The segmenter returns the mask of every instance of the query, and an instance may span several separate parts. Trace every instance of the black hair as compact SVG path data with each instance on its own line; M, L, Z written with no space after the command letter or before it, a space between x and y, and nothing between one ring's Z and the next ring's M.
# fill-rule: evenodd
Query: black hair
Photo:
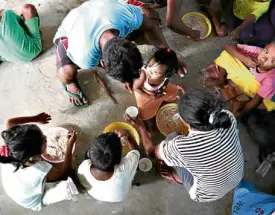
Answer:
M149 60L147 64L148 65L151 60L155 61L157 64L161 64L166 66L165 77L170 77L174 74L177 73L179 67L178 64L178 59L175 52L172 50L168 48L161 48L160 50L159 48Z
M121 162L122 152L122 147L120 139L117 134L113 133L106 133L100 135L94 139L87 152L87 157L91 160L92 166L93 167L102 171L109 172L113 171L115 166L116 165L117 165Z
M225 129L231 127L231 121L229 115L225 112L222 111L224 105L223 101L215 97L216 96L205 89L197 89L193 90L187 91L179 101L178 107L181 118L193 128L200 131L207 131L218 128L223 128ZM211 114L213 118L211 123Z
M143 64L143 60L140 52L136 45L132 42L122 38L115 37L107 42L104 47L103 52L103 59L105 67L107 74L123 83L127 82L133 84L134 80L135 79L139 78L141 68Z
M7 157L0 156L0 163L10 163L16 166L16 170L21 167L24 167L24 165L27 161L31 162L29 159L34 156L41 155L42 151L43 140L42 133L40 129L37 125L29 124L27 125L18 125L11 128L2 132L1 135L7 145L8 151L10 155Z

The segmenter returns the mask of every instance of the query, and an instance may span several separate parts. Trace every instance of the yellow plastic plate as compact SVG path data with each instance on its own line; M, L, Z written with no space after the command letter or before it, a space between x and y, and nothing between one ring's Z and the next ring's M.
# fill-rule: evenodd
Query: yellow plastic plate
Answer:
M123 129L128 131L133 138L134 138L138 145L140 144L140 138L138 133L134 127L129 124L125 122L115 122L110 124L104 129L103 133L113 132L117 129ZM129 145L127 145L123 147L123 151L122 153L123 155L127 154L130 150L128 146Z
M212 30L212 26L210 21L204 14L197 12L189 12L185 14L182 18L183 21L186 17L193 16L197 16L201 17L204 21L206 25L208 28L208 30L206 34L201 37L201 39L203 39L207 38L210 34Z

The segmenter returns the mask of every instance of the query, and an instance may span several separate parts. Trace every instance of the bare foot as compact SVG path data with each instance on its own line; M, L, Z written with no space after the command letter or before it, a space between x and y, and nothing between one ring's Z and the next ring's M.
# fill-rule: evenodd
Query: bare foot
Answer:
M168 180L169 181L177 183L182 185L183 184L182 182L177 175L173 168L167 166L163 161L159 161L159 171L162 178L163 176L163 178Z

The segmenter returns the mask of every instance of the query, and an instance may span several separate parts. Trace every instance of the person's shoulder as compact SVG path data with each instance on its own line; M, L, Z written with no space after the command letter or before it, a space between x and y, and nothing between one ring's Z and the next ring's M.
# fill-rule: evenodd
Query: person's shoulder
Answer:
M91 161L88 159L85 160L80 164L78 168L78 172L83 172L87 170L87 168L90 172Z
M52 165L46 161L42 161L44 160L40 161L39 161L35 163L35 164L31 166L31 168L42 172L48 173L52 167ZM28 168L30 168L29 166Z
M138 150L134 149L134 150L129 151L126 156L130 156L135 155L136 156L140 156L140 152Z
M231 111L224 109L221 111L227 114L228 114L230 120L232 124L231 127L234 126L235 126L237 125L237 121L235 117Z

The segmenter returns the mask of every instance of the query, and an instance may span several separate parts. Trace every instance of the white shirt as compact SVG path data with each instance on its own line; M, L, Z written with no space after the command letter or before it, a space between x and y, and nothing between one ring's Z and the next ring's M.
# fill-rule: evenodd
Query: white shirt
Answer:
M81 183L87 190L89 194L96 199L101 201L110 202L119 202L123 201L126 197L131 187L133 178L134 178L140 157L140 153L136 150L131 150L126 156L122 158L121 163L115 167L113 176L109 179L105 181L100 181L95 178L90 172L91 166L91 160L86 160L82 162L78 169L78 177Z
M1 166L2 184L5 191L10 198L18 204L26 208L38 211L42 209L42 199L44 192L44 188L48 172L49 172L53 166L45 161L40 161L29 167L18 169L15 173L14 170L16 169L14 165L10 164L2 164Z

